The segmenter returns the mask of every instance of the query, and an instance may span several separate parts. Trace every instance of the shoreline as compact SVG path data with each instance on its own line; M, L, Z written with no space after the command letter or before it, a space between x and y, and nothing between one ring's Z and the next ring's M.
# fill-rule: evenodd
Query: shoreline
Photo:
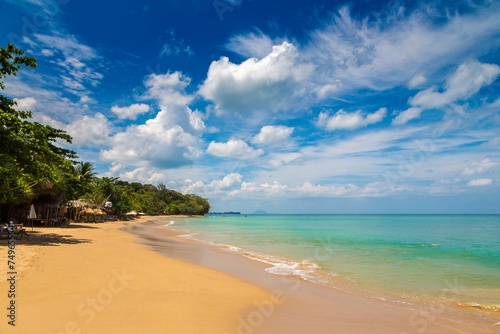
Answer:
M397 330L403 332L420 332L425 326L426 332L432 327L438 328L435 332L459 332L464 328L468 332L495 333L500 331L500 327L494 325L500 321L498 314L449 303L437 303L433 297L428 298L402 299L397 293L385 294L375 293L341 278L336 281L340 286L332 287L291 276L284 276L272 274L264 271L269 265L236 253L225 250L214 245L178 237L184 232L170 229L159 229L147 226L151 230L138 232L139 227L133 231L129 231L142 239L140 243L147 244L150 248L167 256L175 257L184 261L209 267L243 279L269 291L278 286L286 288L285 282L291 282L297 280L304 287L302 292L289 291L290 294L301 295L299 304L321 304L326 307L338 309L339 305L327 300L314 298L307 295L329 295L331 299L346 299L347 304L351 303L356 299L375 308L383 307L387 312L396 314L407 313L407 317L400 318L399 322L407 323ZM279 312L286 321L274 321L270 319L269 324L263 327L264 332L273 333L264 328L278 328L293 320L285 312ZM295 317L309 310L295 305ZM315 326L305 319L302 324L295 324L290 330L301 326ZM164 247L165 240L160 239L168 239L169 247ZM315 328L315 333L322 333L321 328ZM294 300L298 296L288 296L289 300ZM347 325L344 330L354 331ZM336 325L331 322L329 328ZM181 248L182 252L174 251ZM159 223L157 227L165 226ZM397 313L394 309L401 309ZM368 310L365 314L371 314ZM209 259L214 257L219 259Z
M299 276L305 280L328 287L339 288L339 285L349 291L362 289L364 294L385 299L390 298L408 303L429 304L443 303L447 306L462 309L467 309L473 312L480 312L500 318L500 305L498 298L500 290L490 290L490 296L480 288L476 288L481 294L471 294L472 288L460 286L458 280L445 279L443 284L436 288L425 291L405 287L399 283L396 287L378 284L376 277L361 277L365 280L353 278L337 273L336 267L327 269L318 264L325 258L331 255L331 250L327 247L317 246L313 254L309 251L309 257L294 257L287 253L282 252L278 254L250 248L233 243L229 240L224 238L216 243L206 239L198 237L196 230L189 229L189 232L185 231L181 233L188 233L182 240L191 239L196 242L213 246L237 253L253 260L263 262L269 265L265 270L276 275L291 275ZM173 230L181 231L185 223L183 219L181 224L172 226ZM417 246L442 246L437 244L417 244ZM357 268L362 270L365 268Z
M136 333L140 332L157 333L313 333L317 334L328 333L499 333L500 327L494 325L493 318L459 310L418 305L409 305L352 294L319 285L293 277L270 274L264 270L268 265L240 255L180 238L177 230L160 229L171 217L145 217L128 222L110 222L95 224L73 224L60 228L36 228L29 241L22 239L16 247L18 271L16 304L18 308L16 327L8 326L6 318L0 324L0 333ZM6 263L6 241L0 243L0 260L3 267ZM8 283L3 275L0 281L0 294L8 290ZM8 300L0 300L0 307L6 311ZM0 276L7 272L1 267Z

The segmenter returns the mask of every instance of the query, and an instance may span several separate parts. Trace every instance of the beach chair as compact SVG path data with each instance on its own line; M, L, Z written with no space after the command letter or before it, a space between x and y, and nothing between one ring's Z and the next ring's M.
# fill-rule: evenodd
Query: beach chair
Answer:
M10 227L6 225L1 228L0 233L0 237L7 236L5 237L9 238L12 232L15 235L16 239L22 239L23 235L29 238L29 236L26 231L23 227L23 224L16 224Z
M26 231L23 227L23 226L22 222L21 224L15 224L14 227L14 233L16 234L16 238L18 239L22 239L23 236L25 236L29 238L29 236Z

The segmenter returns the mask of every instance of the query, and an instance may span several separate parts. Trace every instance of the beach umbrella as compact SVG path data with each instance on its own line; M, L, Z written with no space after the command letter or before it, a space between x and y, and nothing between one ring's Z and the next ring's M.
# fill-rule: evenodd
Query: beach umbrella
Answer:
M31 204L29 213L27 218L31 220L32 230L33 232L33 219L37 219L35 209L33 204Z

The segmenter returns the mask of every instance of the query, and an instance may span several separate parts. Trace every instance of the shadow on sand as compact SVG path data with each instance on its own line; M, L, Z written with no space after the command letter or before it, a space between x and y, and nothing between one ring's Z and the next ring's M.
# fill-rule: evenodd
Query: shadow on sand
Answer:
M28 245L51 246L58 246L64 244L71 244L92 243L92 239L81 239L75 238L71 235L67 235L54 233L42 233L39 231L32 231L27 230L28 236L24 236L20 239L16 240L16 244L21 245ZM8 239L0 239L0 246L6 246L8 243ZM80 226L80 228L96 228L94 227ZM67 227L70 228L79 228L77 225L73 227Z

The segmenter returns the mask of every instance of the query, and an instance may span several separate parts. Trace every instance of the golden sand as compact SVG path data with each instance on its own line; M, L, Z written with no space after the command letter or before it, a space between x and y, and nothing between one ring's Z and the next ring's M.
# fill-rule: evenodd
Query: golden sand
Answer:
M0 279L1 310L0 333L214 333L235 332L240 314L257 300L270 298L264 290L228 275L211 269L185 263L160 255L134 242L135 237L119 230L124 222L109 222L100 224L74 224L61 228L35 228L29 240L20 240L16 246L15 317L15 327L9 325L8 309L11 298L6 298L9 290L6 239L0 242Z

